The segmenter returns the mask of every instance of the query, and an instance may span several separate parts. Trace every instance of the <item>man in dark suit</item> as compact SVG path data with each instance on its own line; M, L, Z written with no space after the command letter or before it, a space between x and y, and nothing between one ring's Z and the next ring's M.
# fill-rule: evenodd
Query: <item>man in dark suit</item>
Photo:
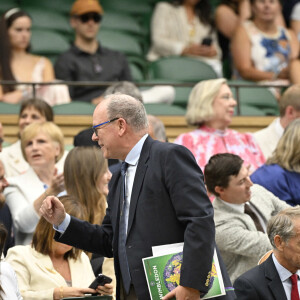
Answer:
M106 158L120 159L129 165L125 175L125 189L123 185L123 177L120 171L114 174L110 184L107 213L102 226L94 226L66 215L62 204L54 197L47 197L42 206L40 212L49 222L55 225L62 235L57 234L57 240L64 243L109 257L113 256L115 260L115 268L117 280L117 299L135 299L146 300L150 299L142 262L142 258L152 256L152 246L184 242L183 261L181 271L180 284L165 299L170 299L174 296L178 299L200 299L200 295L207 293L213 253L215 247L214 234L213 210L204 186L202 173L190 151L184 147L178 145L156 141L148 136L148 124L146 112L142 103L127 95L117 94L107 96L96 108L93 115L94 133L92 139L97 141ZM122 236L123 230L126 236Z
M273 253L266 261L245 273L236 279L234 286L238 300L299 300L300 282L299 283L300 267L300 206L285 209L271 219L268 225L268 235L273 248Z

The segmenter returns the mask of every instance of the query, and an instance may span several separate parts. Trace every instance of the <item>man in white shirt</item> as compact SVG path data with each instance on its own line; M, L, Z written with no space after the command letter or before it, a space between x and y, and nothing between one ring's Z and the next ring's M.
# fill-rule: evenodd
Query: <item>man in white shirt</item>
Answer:
M276 118L269 126L263 129L258 131L253 134L263 153L266 159L267 159L271 156L277 145L277 144L283 133L285 128L294 120L300 117L300 84L295 84L288 88L284 93L281 98L279 102L280 117Z
M230 153L225 153L212 156L205 168L205 182L208 190L217 197L213 202L216 233L216 242L221 254L232 282L240 275L255 266L263 255L272 248L266 233L266 226L267 222L272 216L285 208L289 207L285 202L280 200L261 186L252 183L249 177L249 168L243 164L243 160L238 156Z
M300 266L300 207L296 206L284 210L274 217L269 221L267 230L270 241L273 247L273 254L264 262L237 278L234 285L237 297L240 300L299 300L300 282L299 284Z

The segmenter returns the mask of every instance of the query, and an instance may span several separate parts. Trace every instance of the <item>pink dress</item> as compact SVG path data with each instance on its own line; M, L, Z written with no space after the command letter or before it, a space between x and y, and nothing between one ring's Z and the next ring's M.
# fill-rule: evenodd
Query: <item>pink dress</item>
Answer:
M177 137L174 143L183 145L189 149L193 154L202 171L212 155L220 153L230 153L238 155L243 159L246 165L251 164L250 170L252 172L265 163L265 159L261 150L251 134L249 133L240 133L234 130L228 129L224 131L211 128L204 125L193 131L182 134Z

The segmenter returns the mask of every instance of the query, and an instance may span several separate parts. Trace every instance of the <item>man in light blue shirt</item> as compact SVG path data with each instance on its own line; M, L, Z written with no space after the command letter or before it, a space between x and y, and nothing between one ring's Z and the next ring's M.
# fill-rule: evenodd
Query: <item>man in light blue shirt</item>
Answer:
M238 300L299 300L300 283L299 279L300 273L300 206L285 209L271 219L268 224L267 231L270 241L273 247L273 254L263 263L248 271L236 279L234 286Z

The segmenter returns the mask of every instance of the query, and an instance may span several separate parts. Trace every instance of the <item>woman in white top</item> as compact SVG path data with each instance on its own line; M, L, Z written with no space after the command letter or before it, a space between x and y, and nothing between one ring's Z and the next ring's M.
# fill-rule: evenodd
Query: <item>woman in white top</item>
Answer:
M151 62L162 57L174 55L178 56L182 55L200 59L211 65L219 76L222 74L221 57L221 50L218 44L216 33L211 20L211 8L208 0L179 0L172 3L160 2L156 5L152 18L151 27L151 35L152 45L147 57Z
M64 152L64 144L63 135L58 126L51 122L45 122L43 123L32 123L25 128L21 135L21 146L23 155L29 164L30 168L23 174L15 177L11 177L7 178L9 185L4 191L4 194L12 215L15 232L15 241L17 245L21 244L25 245L31 242L32 235L38 222L40 217L39 213L39 209L44 199L47 195L57 195L64 190L64 179L62 171L57 169L55 164L62 156Z
M2 261L1 260L2 253L5 242L7 236L7 232L5 228L1 223L0 226L0 299L3 300L21 300L23 299L19 291L18 286L17 278L15 273L13 269L9 263Z
M52 81L55 79L53 66L49 59L29 53L31 34L31 30L32 20L28 13L17 8L12 8L3 15L0 21L0 67L1 71L0 75L0 79L25 82L47 82ZM70 101L67 87L63 85L49 86L38 86L35 94L39 97L44 99L51 105L59 104ZM29 85L4 85L0 87L0 101L11 103L17 103L32 96L32 87Z

